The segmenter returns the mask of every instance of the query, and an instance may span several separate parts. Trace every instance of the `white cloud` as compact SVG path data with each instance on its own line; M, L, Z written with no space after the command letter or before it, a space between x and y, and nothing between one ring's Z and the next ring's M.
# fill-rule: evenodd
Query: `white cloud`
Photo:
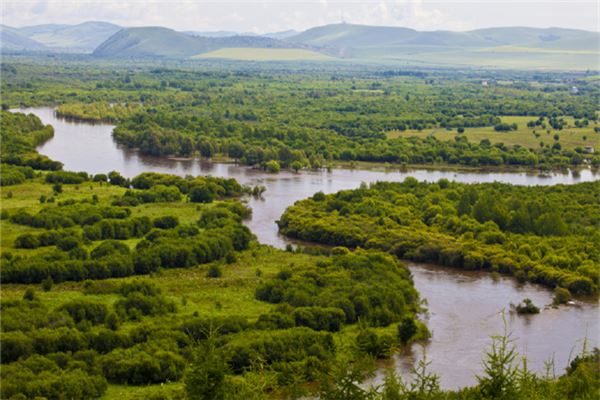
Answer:
M423 30L449 29L454 30L464 30L490 26L526 25L531 26L558 26L598 30L598 3L589 0L576 2L529 0L525 2L513 0L345 0L229 0L222 1L187 0L2 0L2 24L20 26L47 23L77 23L89 20L103 20L127 26L160 25L179 30L222 30L263 32L292 29L303 30L314 26L340 22L343 18L346 22L375 25L403 26Z

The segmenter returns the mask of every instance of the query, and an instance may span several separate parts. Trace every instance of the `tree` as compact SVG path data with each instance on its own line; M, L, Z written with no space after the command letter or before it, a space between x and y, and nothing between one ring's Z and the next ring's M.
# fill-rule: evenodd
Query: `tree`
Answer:
M207 185L197 185L192 188L189 193L190 201L196 203L210 203L215 199L215 195L210 189Z
M297 160L295 161L293 161L290 166L296 172L298 172L303 166L301 162Z
M59 182L55 182L53 186L53 191L56 195L60 193L62 193L63 189L62 188L62 184Z
M225 398L225 379L227 368L224 358L216 354L212 341L209 337L208 343L198 350L194 360L188 372L184 378L185 389L188 399L193 400L220 400Z
M568 233L568 227L562 219L557 213L553 212L549 212L540 216L535 222L535 229L538 234L544 236L550 235L563 236Z
M492 337L492 343L490 348L487 352L483 363L485 375L477 377L479 383L479 387L484 398L503 399L515 399L515 395L517 374L517 369L515 362L518 354L515 349L509 334L505 331L503 335Z
M265 170L270 173L278 173L280 170L280 166L278 162L274 160L270 160L265 163Z
M214 146L210 141L206 139L202 139L197 143L197 148L200 153L202 157L208 158L212 157L215 152ZM237 150L230 147L229 152L229 156L236 159L240 158L243 154L243 148ZM235 154L238 157L234 157Z
M398 326L398 336L402 344L407 344L410 339L417 333L417 326L413 318L409 316L405 316L401 321Z
M127 179L125 178L119 173L115 171L113 171L108 174L108 178L111 185L127 187L128 185Z
M243 144L239 142L235 141L236 142L231 142L228 147L228 153L229 157L230 157L236 160L236 161L243 157L245 152L245 148Z

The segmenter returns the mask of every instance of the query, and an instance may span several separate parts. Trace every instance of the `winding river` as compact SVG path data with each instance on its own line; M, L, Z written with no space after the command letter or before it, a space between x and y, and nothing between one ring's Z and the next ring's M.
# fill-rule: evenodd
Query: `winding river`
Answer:
M51 107L15 110L35 114L45 123L54 125L55 136L38 148L39 152L64 163L64 169L92 173L106 173L114 169L129 178L146 171L162 172L183 175L209 175L233 178L246 185L264 185L267 189L262 199L249 198L249 205L253 210L253 217L246 223L263 243L282 248L290 241L278 234L275 222L288 206L319 191L329 193L358 187L362 182L389 181L401 181L409 175L421 180L434 181L443 178L463 182L489 182L498 181L524 185L568 184L600 179L600 175L588 170L572 173L554 173L544 177L537 174L507 172L470 172L438 171L425 169L377 171L335 169L330 172L322 171L282 172L275 175L236 165L195 160L177 160L144 156L116 144L111 137L112 125L68 121L56 117ZM441 375L441 385L446 388L455 388L474 384L481 369L481 355L490 342L490 336L504 331L502 312L511 303L517 303L527 296L538 306L550 304L552 295L548 289L535 285L518 283L512 278L502 277L495 279L488 273L459 271L442 267L411 263L409 267L413 275L416 287L427 301L429 312L425 319L434 336L426 345L427 358L431 361L430 369ZM528 357L529 367L537 371L544 371L544 362L552 358L558 375L581 348L586 337L589 346L599 345L600 309L598 301L577 301L575 305L557 308L544 308L539 315L524 317L507 313L505 317L517 350ZM398 370L404 373L421 357L422 345L416 346L394 357L393 362ZM379 373L374 380L382 379Z

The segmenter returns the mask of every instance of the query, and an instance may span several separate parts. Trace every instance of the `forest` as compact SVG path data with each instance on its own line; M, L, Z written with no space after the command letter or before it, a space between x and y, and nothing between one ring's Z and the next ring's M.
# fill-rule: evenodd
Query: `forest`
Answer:
M199 70L187 65L180 68L126 68L121 65L91 67L83 63L68 70L54 68L48 77L48 66L16 62L2 65L9 79L3 82L3 108L53 104L62 117L117 124L113 137L120 143L150 155L187 157L222 158L275 171L279 169L323 168L339 163L385 163L401 165L442 165L459 167L553 169L599 165L600 159L594 149L599 133L597 106L600 94L597 81L584 76L514 75L501 71L492 85L482 86L482 77L475 74L462 77L444 71L402 72L377 69L315 72L300 70L286 73L276 68L259 70L228 68ZM493 128L497 134L478 140L470 140L470 132L485 127ZM419 134L433 129L445 132L442 138ZM529 117L519 125L502 121L516 117ZM522 141L512 139L511 132L518 129L524 137ZM570 90L574 82L579 86L575 96ZM112 75L110 67L118 72Z
M574 294L589 295L598 293L600 259L598 226L599 222L600 183L594 182L569 185L539 186L515 186L508 184L469 184L455 183L444 179L435 183L419 182L412 177L401 183L381 182L354 190L343 191L330 195L319 193L288 208L278 223L282 233L295 238L336 246L371 248L387 251L400 258L467 269L480 269L512 275L520 280L540 283L555 288L567 289Z

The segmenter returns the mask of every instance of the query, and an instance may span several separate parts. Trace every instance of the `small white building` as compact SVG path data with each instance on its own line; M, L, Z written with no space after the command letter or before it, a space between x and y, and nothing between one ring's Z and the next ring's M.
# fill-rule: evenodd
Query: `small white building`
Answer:
M590 154L594 153L594 148L591 146L585 146L583 150L584 152L585 153Z
M570 93L573 94L578 94L579 91L577 87L576 86L572 86L570 90Z

